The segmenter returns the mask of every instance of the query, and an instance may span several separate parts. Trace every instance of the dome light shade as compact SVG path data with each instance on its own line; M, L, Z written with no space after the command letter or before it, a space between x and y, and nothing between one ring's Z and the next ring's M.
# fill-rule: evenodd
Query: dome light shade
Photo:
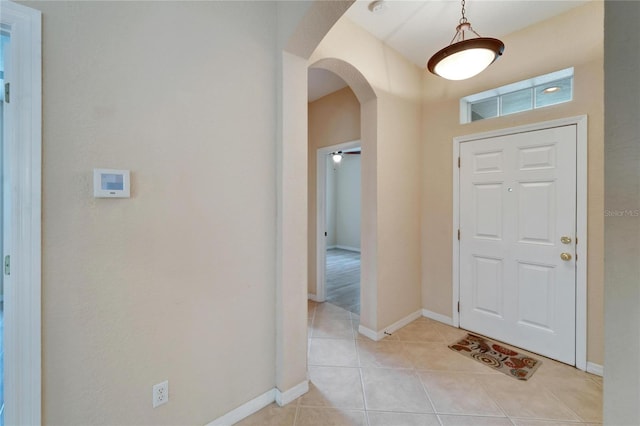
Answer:
M342 159L342 152L340 151L338 152L332 153L332 158L335 164L336 163L340 163Z
M481 37L472 27L465 16L465 0L462 0L462 16L456 29L456 33L450 44L433 55L427 63L427 69L434 74L450 80L463 80L479 74L501 56L505 47L503 42L494 38ZM465 35L466 31L475 34L476 38L466 39Z
M504 45L501 41L494 38L482 38L478 38L465 40L452 44L442 49L432 56L427 65L428 70L433 73L449 80L463 80L474 76L480 73L495 61L504 52Z

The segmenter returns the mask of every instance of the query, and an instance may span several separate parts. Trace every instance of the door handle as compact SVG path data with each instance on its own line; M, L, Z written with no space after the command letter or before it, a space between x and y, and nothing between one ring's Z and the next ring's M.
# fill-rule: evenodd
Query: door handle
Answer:
M573 258L572 257L570 253L563 252L560 256L563 261L569 261Z

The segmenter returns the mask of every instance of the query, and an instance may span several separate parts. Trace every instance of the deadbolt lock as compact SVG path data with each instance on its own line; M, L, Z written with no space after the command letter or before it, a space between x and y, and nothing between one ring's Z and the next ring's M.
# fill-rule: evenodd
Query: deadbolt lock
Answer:
M571 237L566 236L562 236L560 239L561 243L566 244L570 244L572 241Z
M572 257L570 253L563 252L560 256L563 261L569 261L573 258Z

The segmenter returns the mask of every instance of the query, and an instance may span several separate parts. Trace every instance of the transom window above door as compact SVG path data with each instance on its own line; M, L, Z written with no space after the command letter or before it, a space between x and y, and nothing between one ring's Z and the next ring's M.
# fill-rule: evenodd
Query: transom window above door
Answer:
M573 79L574 71L573 67L525 80L465 97L460 100L460 120L461 124L527 111L571 101L573 97Z

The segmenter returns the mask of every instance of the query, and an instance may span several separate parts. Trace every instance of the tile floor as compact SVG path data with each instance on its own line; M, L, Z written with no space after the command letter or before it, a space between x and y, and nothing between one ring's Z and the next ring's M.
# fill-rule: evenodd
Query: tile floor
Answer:
M602 378L536 355L543 363L530 380L525 382L515 380L454 352L446 346L467 333L426 318L420 318L379 342L372 341L357 333L358 316L334 305L309 302L309 367L310 391L285 407L272 404L237 424L244 426L301 426L306 425L329 426L347 425L370 426L484 425L539 426L593 425L602 423Z

